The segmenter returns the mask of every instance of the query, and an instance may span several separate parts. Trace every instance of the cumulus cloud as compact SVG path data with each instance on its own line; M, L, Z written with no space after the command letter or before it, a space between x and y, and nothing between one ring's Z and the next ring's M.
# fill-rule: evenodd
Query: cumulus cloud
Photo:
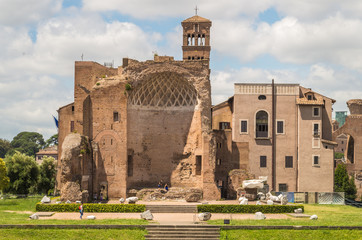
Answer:
M341 14L345 16L356 18L361 18L362 4L361 0L349 0L345 1L335 0L317 0L319 1L311 0L298 0L294 1L286 0L274 0L273 5L282 15L289 16L293 16L301 20L309 22L314 21L321 20L327 17L332 16L336 14Z
M5 37L0 39L0 49L3 53L0 57L0 102L4 103L0 109L0 135L11 140L14 135L21 131L38 131L48 137L56 132L51 114L55 115L58 108L73 101L73 83L74 61L82 59L80 55L84 54L84 60L97 62L101 63L115 61L116 66L120 65L123 57L130 57L140 60L150 59L156 43L160 37L158 33L151 32L147 33L133 23L115 21L111 23L105 22L98 14L77 12L78 14L71 16L58 16L39 23L37 29L37 39L34 43L29 36L27 27L0 26L0 35Z
M1 14L0 15L0 24L5 25L14 26L22 24L26 24L35 23L42 20L55 14L61 10L61 6L62 0L25 0L27 1L21 0L1 0L0 3Z
M233 18L242 15L254 18L261 12L263 12L271 6L271 0L260 0L256 1L242 0L237 1L231 0L217 1L199 0L196 2L193 0L186 0L181 2L177 1L161 0L155 0L151 1L147 0L130 1L124 0L105 0L101 1L95 0L83 0L83 9L89 11L116 11L136 18L145 19L155 19L164 17L185 16L190 16L194 15L195 4L197 4L199 11L199 15L209 18L215 19L222 18Z
M315 23L304 23L293 17L286 17L270 25L266 23L260 23L255 27L247 21L240 20L238 21L218 21L214 23L213 34L213 46L216 51L221 52L238 57L243 62L251 61L264 54L269 54L275 57L280 61L284 63L303 64L311 64L324 61L341 65L345 67L357 70L362 71L362 35L357 33L362 27L362 20L344 18L340 14Z

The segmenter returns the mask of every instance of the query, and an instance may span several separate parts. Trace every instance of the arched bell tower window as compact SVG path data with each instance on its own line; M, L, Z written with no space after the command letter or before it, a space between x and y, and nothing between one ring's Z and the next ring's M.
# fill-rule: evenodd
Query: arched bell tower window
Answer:
M262 110L257 112L256 117L256 138L264 138L268 137L268 113L265 111Z

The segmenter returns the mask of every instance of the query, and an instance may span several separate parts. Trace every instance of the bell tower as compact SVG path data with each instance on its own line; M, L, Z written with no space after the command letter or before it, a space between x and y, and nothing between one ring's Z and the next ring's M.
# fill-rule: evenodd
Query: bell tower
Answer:
M198 16L196 11L196 15L185 20L181 24L183 28L183 44L182 48L183 52L183 60L210 60L210 53L211 49L210 44L210 30L212 23L211 21L205 18Z

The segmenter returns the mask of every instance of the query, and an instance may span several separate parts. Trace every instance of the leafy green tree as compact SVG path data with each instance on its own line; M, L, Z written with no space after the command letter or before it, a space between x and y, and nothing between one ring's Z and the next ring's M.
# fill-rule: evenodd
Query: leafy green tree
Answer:
M4 189L8 186L9 182L9 177L7 176L7 172L5 163L1 157L0 159L0 189L1 193L2 193Z
M52 135L47 141L46 139L45 146L45 147L56 146L58 145L58 134L56 134Z
M340 159L345 156L344 155L343 153L335 152L335 159Z
M11 146L10 141L9 141L5 139L0 139L0 158L4 158L6 154L11 148Z
M357 190L354 181L354 177L349 178L349 176L345 165L343 164L339 164L336 169L334 178L335 182L334 189L335 187L335 192L345 192L345 197L349 199L355 199L356 197Z
M55 184L55 177L56 171L55 158L46 156L42 158L43 162L40 166L40 175L39 179L38 188L39 192L44 193L48 193L49 190L54 188Z
M13 147L15 151L20 151L18 152L24 153L29 156L35 156L36 152L38 152L45 144L43 137L41 134L34 132L22 132L15 136L11 142L11 146Z
M39 174L39 168L35 161L33 157L26 156L25 154L19 152L15 152L13 156L7 155L5 158L5 162L7 169L10 182L8 189L9 192L16 194L28 194L31 188L33 189L37 186Z

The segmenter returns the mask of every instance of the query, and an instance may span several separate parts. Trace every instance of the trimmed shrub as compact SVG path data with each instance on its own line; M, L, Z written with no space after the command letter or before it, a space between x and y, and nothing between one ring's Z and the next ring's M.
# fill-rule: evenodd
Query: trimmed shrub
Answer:
M85 203L87 204L83 204L84 213L85 212L144 212L146 209L145 205L137 204L101 204ZM36 206L36 211L45 212L78 212L80 204L46 204L38 203Z
M258 212L267 213L290 213L294 212L294 210L298 208L302 208L304 213L304 206L302 205L199 205L197 206L198 212L224 213L254 213Z

